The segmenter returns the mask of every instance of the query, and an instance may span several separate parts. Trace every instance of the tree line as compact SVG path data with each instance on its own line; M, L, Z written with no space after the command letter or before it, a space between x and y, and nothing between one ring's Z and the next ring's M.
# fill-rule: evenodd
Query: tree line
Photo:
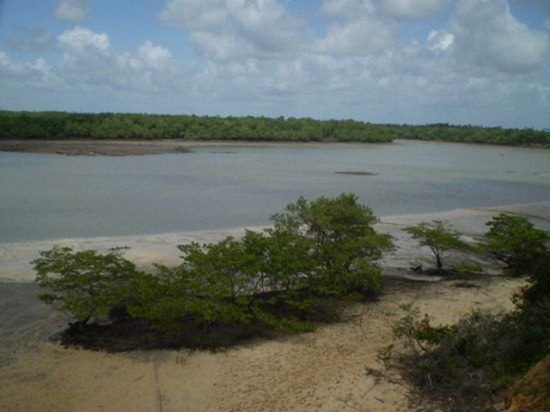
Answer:
M409 125L377 124L349 119L339 120L317 120L309 118L279 117L275 118L246 116L236 117L181 115L128 114L114 113L20 112L0 111L0 139L7 139L161 139L247 141L331 142L390 142L396 139L409 139L493 144L500 145L531 145L550 146L550 130L516 129L496 127L489 128L469 125L465 126L455 126L447 124Z

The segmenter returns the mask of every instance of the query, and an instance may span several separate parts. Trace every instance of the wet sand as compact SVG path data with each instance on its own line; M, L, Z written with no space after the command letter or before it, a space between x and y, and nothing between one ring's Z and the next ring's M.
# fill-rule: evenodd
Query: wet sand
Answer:
M399 304L414 303L422 313L428 313L434 324L454 322L474 309L511 310L511 294L524 284L523 280L490 274L474 282L480 287L459 288L454 281L414 282L403 279L390 281L379 301L352 307L340 323L320 327L317 331L270 341L257 340L242 346L215 353L185 350L138 352L111 354L64 348L46 338L65 324L66 318L53 312L36 298L38 289L30 282L34 276L28 261L55 243L73 246L77 249L107 249L114 246L132 246L125 256L144 266L157 262L176 264L179 260L176 244L191 241L216 241L229 234L243 233L239 229L220 232L200 232L138 236L119 238L71 239L52 242L30 242L0 245L0 378L0 411L117 411L121 410L156 411L409 411L410 390L395 373L386 373L377 359L378 351L392 342L391 324L400 317ZM550 203L487 209L468 209L436 214L387 217L378 226L379 230L393 234L399 247L398 253L384 260L385 274L403 277L414 264L421 263L427 267L434 261L428 251L420 250L400 229L424 220L439 219L451 221L458 230L473 239L486 230L484 223L502 210L530 215L537 227L550 230ZM452 255L449 262L461 256Z

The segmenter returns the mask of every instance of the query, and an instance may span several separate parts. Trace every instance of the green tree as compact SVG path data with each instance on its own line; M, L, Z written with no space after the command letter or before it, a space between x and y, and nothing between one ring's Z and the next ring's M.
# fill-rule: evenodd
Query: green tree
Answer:
M510 273L514 275L528 275L536 269L543 254L547 253L547 244L550 238L546 232L536 229L533 225L526 217L501 213L490 220L487 224L490 229L484 236L484 248L497 259L506 264Z
M440 270L443 268L443 258L444 252L451 250L469 250L470 246L460 238L460 234L452 229L451 225L443 221L435 220L431 222L422 222L415 226L406 228L405 231L410 234L413 238L418 240L421 246L427 246L432 252L436 260L437 269Z
M159 265L154 273L141 272L117 251L101 254L95 251L74 252L69 248L55 247L34 261L38 285L49 290L40 296L45 302L57 304L60 309L85 324L90 318L108 315L115 308L122 308L124 313L133 318L147 321L156 328L163 330L178 330L189 320L204 327L225 323L244 324L255 322L280 330L303 330L312 328L311 320L328 299L335 304L329 309L323 308L323 313L332 314L352 297L378 291L381 283L381 270L377 262L384 252L393 249L391 237L376 232L372 226L377 220L368 207L359 204L356 195L343 194L333 199L323 197L310 202L301 197L296 203L288 205L285 212L273 216L273 227L260 232L247 231L241 239L229 237L217 243L179 245L184 263L176 268L170 268Z
M108 315L111 309L118 305L127 305L129 297L130 283L141 274L136 268L134 264L122 257L120 251L112 251L104 255L92 250L73 252L71 248L54 246L51 250L40 252L41 257L33 261L37 284L49 291L40 295L40 299L48 303L57 305L60 310L69 314L80 322L85 323L90 319Z
M311 202L301 197L295 203L287 205L286 212L272 216L275 232L284 231L309 240L313 244L309 254L315 263L315 269L306 274L312 288L321 293L329 295L344 295L353 291L365 292L379 290L381 269L376 262L381 258L384 252L393 250L392 236L377 233L373 226L378 221L369 207L359 204L356 194L342 194L336 198L321 197Z

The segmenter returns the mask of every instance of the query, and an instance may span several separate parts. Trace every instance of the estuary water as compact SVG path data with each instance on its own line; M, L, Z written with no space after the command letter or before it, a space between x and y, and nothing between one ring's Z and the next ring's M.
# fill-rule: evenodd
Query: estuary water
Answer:
M133 235L267 225L271 214L282 211L286 205L301 196L311 199L321 196L335 196L343 192L353 192L379 216L435 212L467 207L481 207L550 201L550 150L410 141L397 141L392 144L348 144L200 145L192 148L192 153L119 157L84 157L0 152L0 242L11 242L82 237Z

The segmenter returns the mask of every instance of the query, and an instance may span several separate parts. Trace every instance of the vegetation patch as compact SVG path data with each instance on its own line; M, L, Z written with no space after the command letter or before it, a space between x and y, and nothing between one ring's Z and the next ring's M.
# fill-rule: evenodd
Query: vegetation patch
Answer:
M343 194L333 199L323 197L310 202L303 198L287 206L285 211L272 217L273 227L260 232L247 231L241 239L230 237L213 244L192 243L178 246L182 253L183 263L174 269L157 264L155 273L140 271L116 249L104 255L94 251L73 252L70 248L55 247L41 253L41 257L34 261L38 284L46 290L40 298L72 316L76 321L63 336L64 343L114 350L159 347L224 347L248 338L276 333L292 333L313 330L317 322L337 320L347 304L376 295L381 288L381 269L378 264L384 251L393 250L391 236L377 233L373 227L377 220L368 207L359 204L355 195Z
M410 306L403 307L405 314L394 326L395 343L379 354L388 365L399 368L402 374L421 396L419 402L423 402L427 399L449 411L477 411L492 410L494 404L502 400L506 388L531 367L547 355L550 348L550 255L547 245L548 235L532 226L525 217L502 214L493 218L487 225L491 228L485 235L483 245L478 251L488 253L509 263L509 272L514 275L522 274L528 276L528 286L514 297L516 310L508 314L494 314L475 312L453 325L431 326L427 315L420 319L418 310ZM474 268L463 265L457 270L471 272ZM525 243L529 248L519 247Z
M361 205L354 194L343 194L335 198L322 197L312 201L300 198L272 217L273 226L260 232L246 231L242 239L228 237L218 243L178 245L184 262L174 269L157 264L155 272L142 272L122 256L122 250L113 250L106 254L55 247L34 261L38 284L45 290L40 298L72 316L75 321L62 334L62 343L109 351L182 347L218 350L256 338L275 338L284 334L312 331L320 322L338 321L348 304L376 296L381 290L381 269L379 262L383 254L394 249L391 236L377 233L373 226L378 221L367 206ZM460 234L442 221L424 222L405 230L435 254L435 271L458 278L466 288L484 272L478 263L465 262L444 269L443 255L450 249L479 254L507 263L507 274L527 276L528 285L514 296L515 310L507 314L473 313L453 325L431 326L429 314L423 316L412 306L403 307L404 315L394 326L396 342L380 353L380 359L399 370L420 396L419 402L429 402L449 411L490 410L515 380L548 354L550 343L550 254L548 248L548 234L535 228L525 217L501 214L492 218L480 245L473 247L462 240ZM547 379L531 395L546 402L537 391L544 390Z

